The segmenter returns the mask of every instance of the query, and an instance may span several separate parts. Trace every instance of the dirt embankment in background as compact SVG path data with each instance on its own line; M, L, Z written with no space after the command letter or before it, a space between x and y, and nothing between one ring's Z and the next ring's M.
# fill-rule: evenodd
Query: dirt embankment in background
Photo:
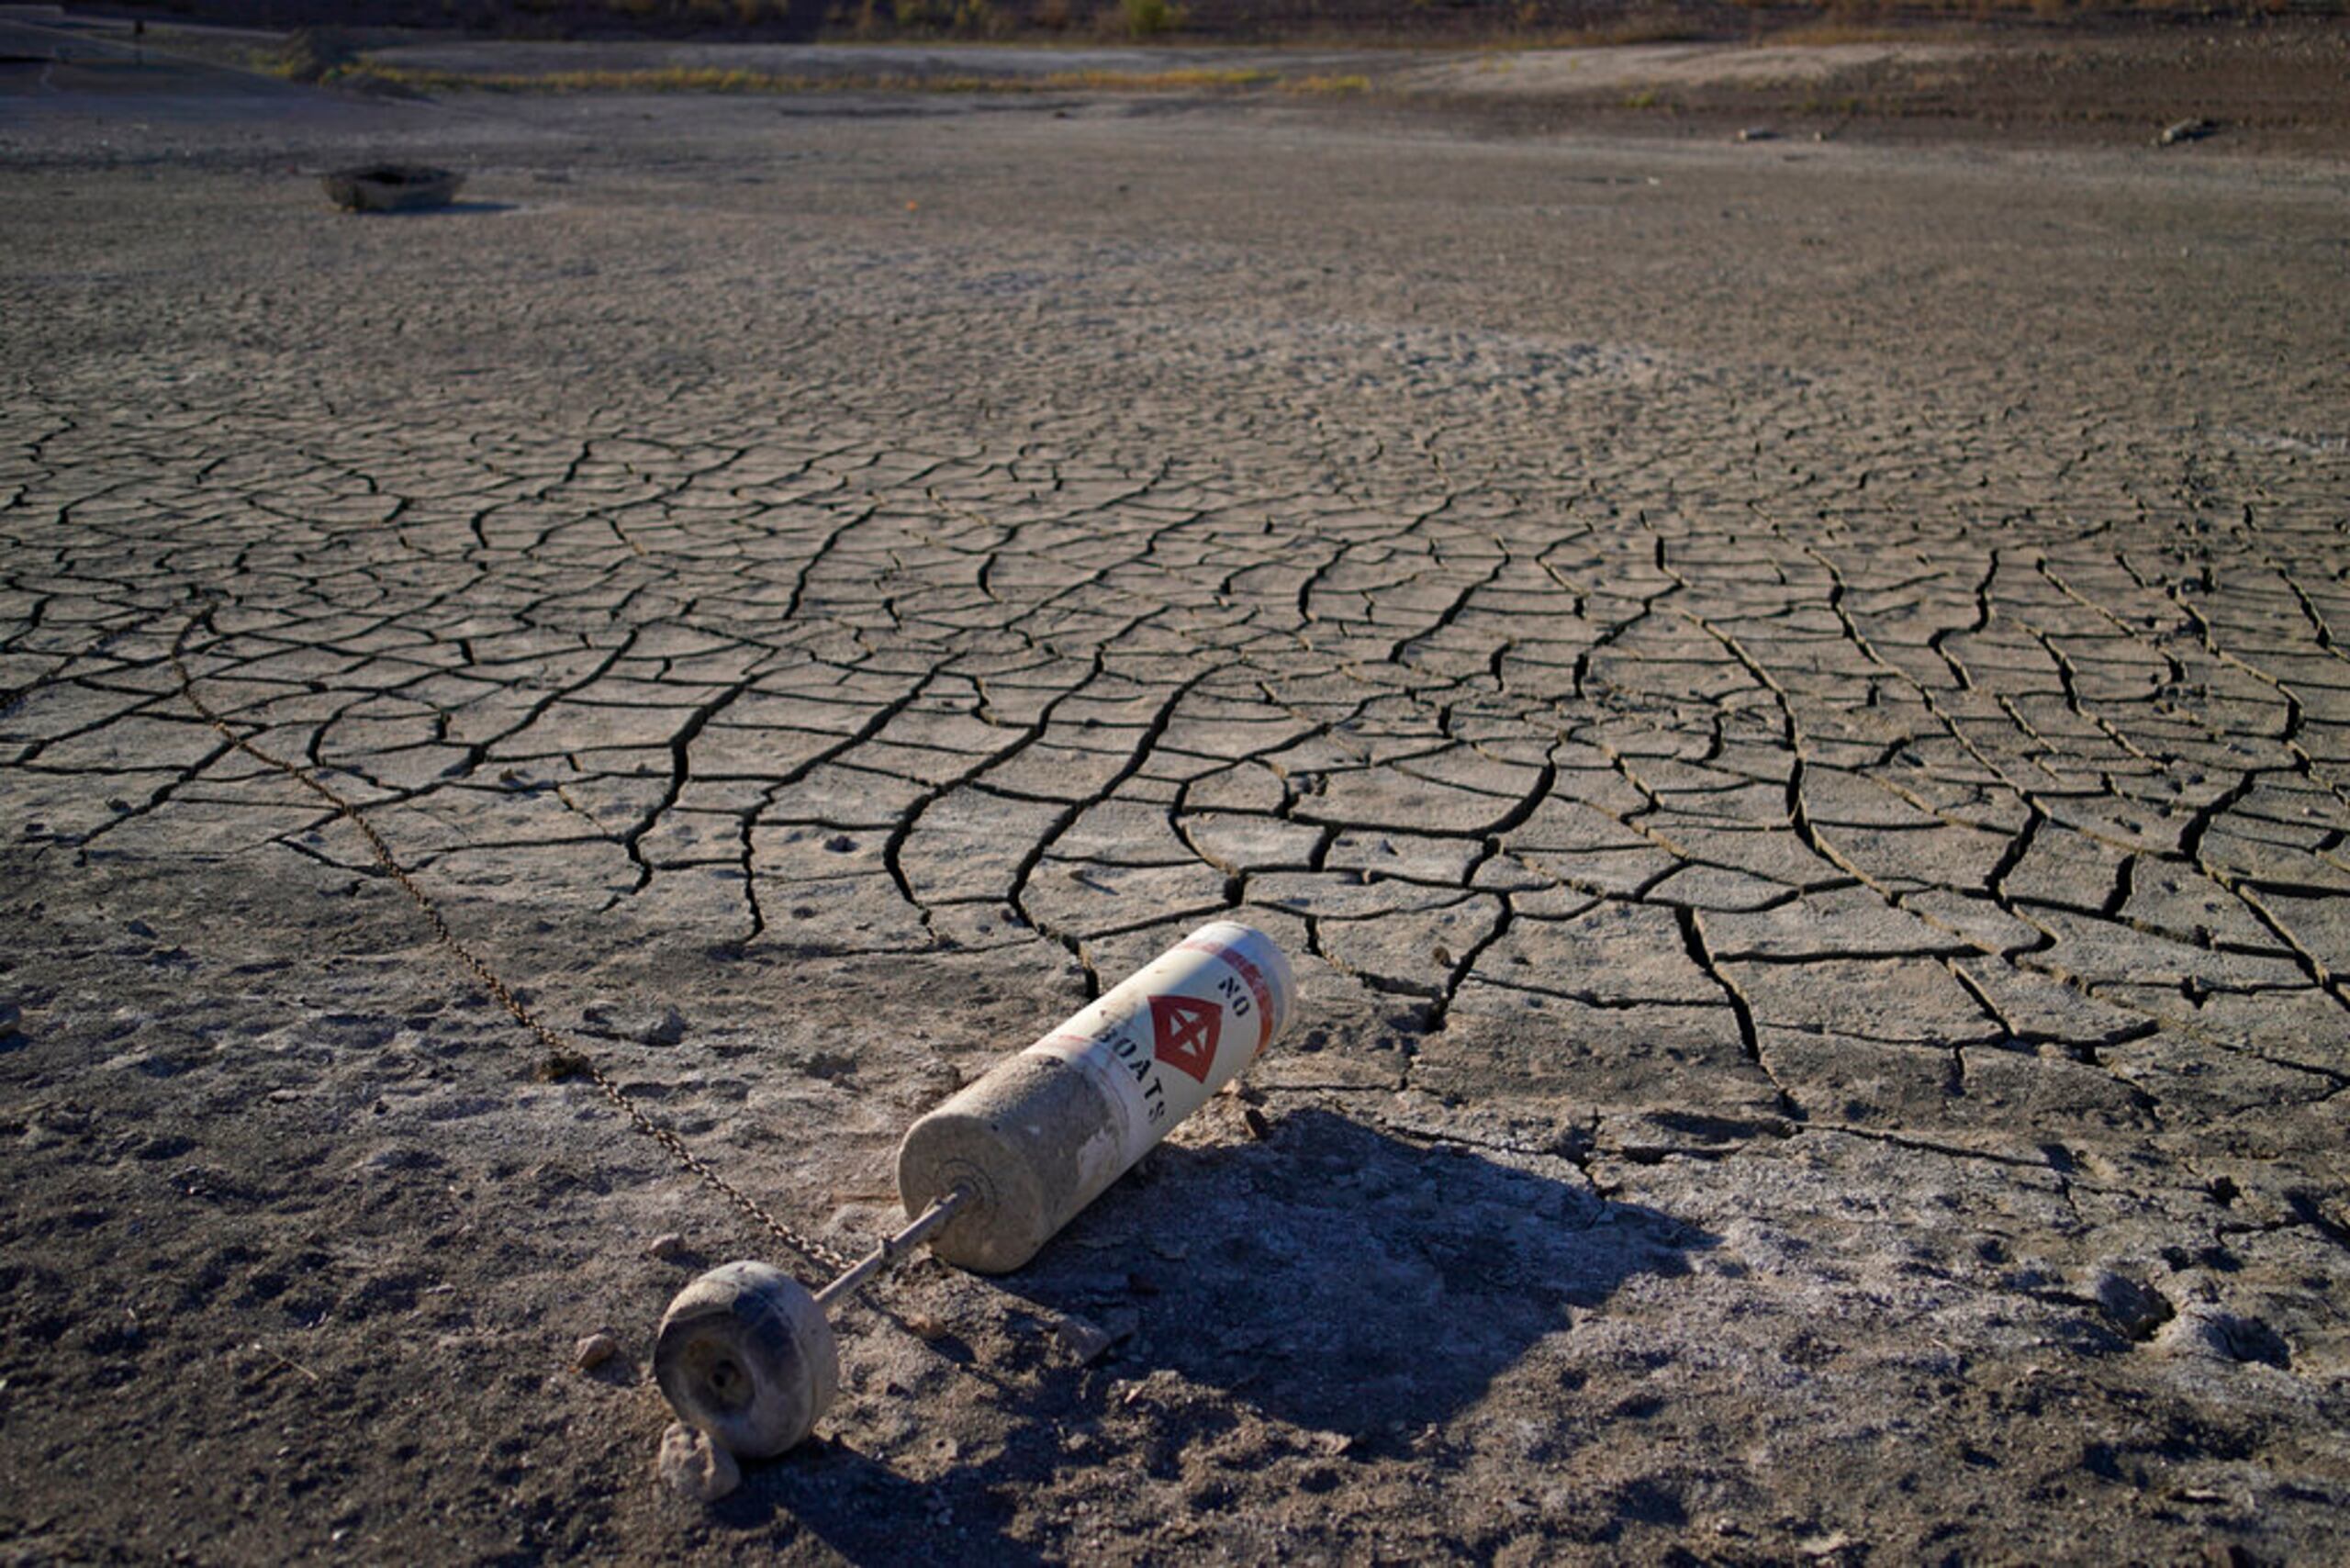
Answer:
M1465 117L1489 129L1541 133L1578 127L1673 136L1757 129L1798 138L1859 137L1909 141L1979 137L2037 145L2134 143L2187 121L2245 151L2326 154L2350 149L2350 21L2335 4L2241 11L2144 7L1608 6L1605 5L1255 6L1208 0L1195 6L920 3L794 11L777 0L685 8L664 0L582 0L567 6L417 6L407 0L234 0L201 7L205 17L281 31L230 39L180 29L188 0L126 6L150 22L147 39L297 78L431 93L478 85L794 92L846 88L1019 93L1070 85L1163 93L1306 91L1392 111Z

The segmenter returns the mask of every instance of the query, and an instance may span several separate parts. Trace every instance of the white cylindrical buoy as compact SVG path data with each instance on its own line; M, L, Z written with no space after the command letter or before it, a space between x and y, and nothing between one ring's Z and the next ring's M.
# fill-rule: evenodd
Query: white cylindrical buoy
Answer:
M936 1257L987 1274L1013 1271L1169 1131L1235 1078L1280 1036L1293 1014L1294 982L1287 959L1270 936L1235 922L1207 924L1016 1057L1008 1058L913 1125L900 1148L897 1182L907 1213L914 1215L959 1186L971 1197L929 1242Z
M737 1457L769 1458L800 1442L833 1402L839 1383L837 1349L826 1311L926 1240L944 1260L986 1273L1014 1270L1165 1135L1233 1080L1282 1033L1293 1013L1294 983L1288 961L1269 936L1244 925L1219 921L1202 927L1057 1029L961 1091L911 1127L899 1150L898 1182L911 1223L817 1294L763 1262L735 1261L700 1276L674 1300L659 1328L653 1360L656 1380L682 1419Z

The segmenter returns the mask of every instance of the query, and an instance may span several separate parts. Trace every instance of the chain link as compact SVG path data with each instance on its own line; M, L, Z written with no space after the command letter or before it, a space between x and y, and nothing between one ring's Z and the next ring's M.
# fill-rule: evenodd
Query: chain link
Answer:
M849 1270L852 1260L819 1239L795 1230L706 1164L673 1130L658 1126L577 1044L542 1021L476 953L458 938L435 903L394 857L387 843L355 805L302 767L260 749L199 696L183 657L189 639L203 619L202 611L190 617L172 647L170 659L185 700L235 749L294 780L328 804L360 833L378 866L406 894L431 926L438 942L500 1007L547 1048L554 1065L586 1078L627 1119L633 1129L656 1143L677 1165L703 1182L785 1246L834 1275Z

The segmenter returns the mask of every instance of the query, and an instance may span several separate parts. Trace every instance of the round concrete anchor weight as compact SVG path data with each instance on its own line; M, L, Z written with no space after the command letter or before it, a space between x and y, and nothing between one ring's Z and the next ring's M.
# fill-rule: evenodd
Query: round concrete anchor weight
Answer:
M834 1400L839 1383L834 1334L812 1294L794 1280L767 1264L746 1260L732 1262L699 1276L673 1300L660 1326L653 1357L655 1377L679 1417L740 1459L764 1459L782 1453L803 1439Z

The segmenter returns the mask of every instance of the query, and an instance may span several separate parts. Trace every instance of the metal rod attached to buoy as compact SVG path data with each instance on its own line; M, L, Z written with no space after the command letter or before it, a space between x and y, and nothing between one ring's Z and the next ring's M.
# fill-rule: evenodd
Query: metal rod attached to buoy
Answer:
M769 1264L737 1260L700 1276L673 1301L658 1330L654 1373L681 1418L737 1456L764 1459L803 1439L837 1394L839 1359L826 1311L927 1241L934 1257L989 1274L1016 1269L1167 1134L1238 1075L1285 1030L1294 1012L1294 981L1286 958L1266 935L1223 920L1203 926L1024 1051L1007 1058L914 1124L898 1151L898 1190L912 1222L815 1294Z
M972 1188L959 1185L929 1204L920 1215L813 1296L816 1305L829 1312L835 1302L845 1300L867 1282L904 1257L953 1217L957 1211L974 1195Z

